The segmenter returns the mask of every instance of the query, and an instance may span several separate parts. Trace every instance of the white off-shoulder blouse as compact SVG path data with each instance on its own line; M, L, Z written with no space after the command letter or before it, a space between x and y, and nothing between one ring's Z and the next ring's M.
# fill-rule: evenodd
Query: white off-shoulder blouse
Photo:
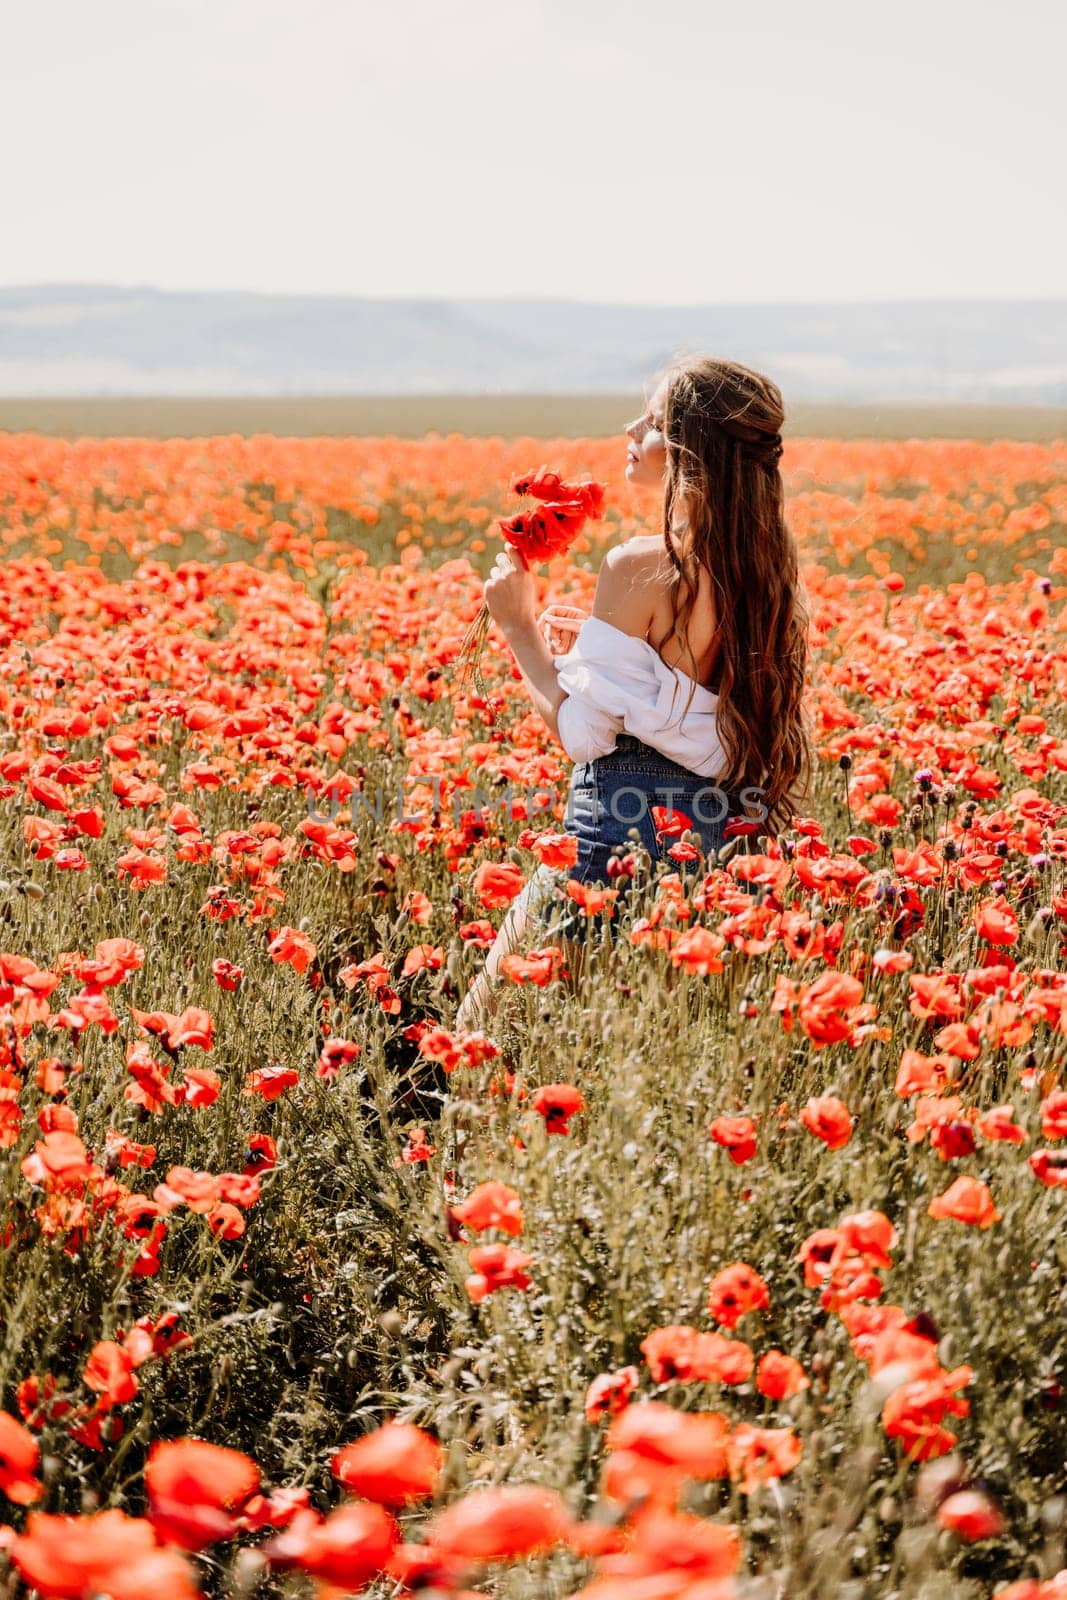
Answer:
M580 764L614 751L619 733L627 732L696 774L713 778L725 774L728 764L717 731L718 696L681 670L673 671L648 641L635 637L592 615L583 623L569 652L553 656L559 686L567 693L556 714L560 740L569 758Z

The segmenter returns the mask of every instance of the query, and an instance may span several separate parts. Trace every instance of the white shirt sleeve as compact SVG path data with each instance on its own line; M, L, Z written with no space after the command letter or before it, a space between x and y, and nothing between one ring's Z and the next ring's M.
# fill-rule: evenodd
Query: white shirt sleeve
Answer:
M619 732L623 731L623 719L606 712L580 693L569 692L556 713L560 740L569 758L576 763L586 763L615 750Z
M557 718L560 740L568 756L576 763L588 762L615 750L618 734L624 730L628 696L623 686L615 680L609 665L594 647L598 631L589 627L589 618L579 632L569 652L553 657L559 685L567 695L558 709Z
M566 695L557 712L558 736L568 756L578 764L615 751L619 734L626 731L688 769L705 775L725 770L724 755L717 731L717 695L690 680L694 700L686 710L685 674L679 681L648 642L626 634L598 618L588 617L568 653L552 657L559 685Z

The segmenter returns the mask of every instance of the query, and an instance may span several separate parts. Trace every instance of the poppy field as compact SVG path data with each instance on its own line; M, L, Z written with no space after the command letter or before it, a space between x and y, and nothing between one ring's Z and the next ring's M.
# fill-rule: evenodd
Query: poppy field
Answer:
M540 572L542 601L590 604L604 546L657 527L655 498L624 485L619 440L463 437L80 439L0 433L0 1594L88 1599L449 1595L598 1600L1055 1600L1067 1585L1067 442L788 439L782 466L812 622L809 701L819 763L811 793L787 832L738 842L708 863L672 821L670 865L647 877L577 979L561 945L532 943L506 958L497 1009L477 1033L457 1031L455 1013L513 899L536 866L574 861L562 821L570 762L531 708L503 638L489 629L475 689L454 670L520 476L542 465L608 485L605 515ZM610 915L615 893L575 887L580 905Z

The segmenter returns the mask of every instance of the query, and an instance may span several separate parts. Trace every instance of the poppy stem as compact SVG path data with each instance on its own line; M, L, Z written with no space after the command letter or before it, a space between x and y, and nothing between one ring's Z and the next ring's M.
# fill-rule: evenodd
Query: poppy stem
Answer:
M484 695L489 687L480 668L480 658L483 652L491 621L491 616L487 605L483 604L478 613L466 632L454 668L454 678L457 685L465 685L468 681L472 681L478 693Z

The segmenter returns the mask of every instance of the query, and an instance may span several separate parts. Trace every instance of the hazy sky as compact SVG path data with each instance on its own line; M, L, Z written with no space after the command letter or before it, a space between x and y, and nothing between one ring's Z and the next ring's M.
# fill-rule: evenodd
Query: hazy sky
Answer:
M1067 210L1064 200L1066 9L1061 0L706 0L521 0L27 0L7 17L0 83L5 178L0 217L0 282L79 282L412 296L548 296L668 304L931 297L1043 297L1067 294Z

